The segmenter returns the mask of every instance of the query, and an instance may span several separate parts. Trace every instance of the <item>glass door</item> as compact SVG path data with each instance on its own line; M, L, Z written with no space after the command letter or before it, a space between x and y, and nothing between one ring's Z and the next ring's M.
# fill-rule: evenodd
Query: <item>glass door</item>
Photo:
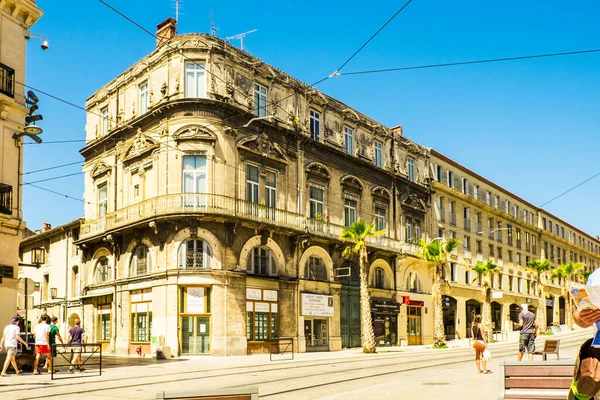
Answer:
M413 307L409 306L408 309L407 332L409 345L418 345L422 344L421 335L421 307Z
M181 325L182 332L181 345L182 354L210 354L210 317L186 316L182 316Z
M304 324L304 333L306 341L307 351L316 350L328 350L328 323L327 319L305 319Z

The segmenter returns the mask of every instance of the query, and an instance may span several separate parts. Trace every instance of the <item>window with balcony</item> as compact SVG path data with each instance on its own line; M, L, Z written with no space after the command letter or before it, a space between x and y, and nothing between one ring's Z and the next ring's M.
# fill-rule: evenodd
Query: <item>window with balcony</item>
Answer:
M494 257L494 246L495 245L491 244L489 246L489 255L490 257Z
M207 193L208 184L207 179L207 163L206 156L186 155L183 158L183 193L187 193L191 194L185 197L185 205L189 207L190 206L202 205L201 200L198 196L191 195L193 193Z
M488 191L486 191L485 196L485 202L487 205L491 205L491 193Z
M471 229L470 210L468 207L464 207L463 211L464 223L464 229L468 231L472 230Z
M108 107L105 107L100 110L101 117L100 126L100 135L103 136L107 134L109 130L109 112Z
M456 217L455 202L451 201L450 203L449 201L449 207L450 219L449 223L452 225L456 225Z
M246 172L246 201L253 203L259 203L259 168L256 166L248 164Z
M254 113L256 117L264 117L268 116L267 109L268 89L260 84L254 84Z
M304 279L323 281L327 281L327 273L324 262L321 258L317 257L310 257L306 263L304 273Z
M513 243L512 225L511 224L507 224L507 241L508 245L512 245Z
M445 222L445 215L444 202L444 198L440 196L437 196L436 199L437 206L439 214L439 220L443 222L444 220Z
M324 219L324 188L311 185L309 191L310 201L310 205L309 216L314 219L319 218Z
M353 129L352 129L348 127L344 127L344 146L347 153L348 154L353 156L354 154L354 140Z
M421 284L420 280L418 276L415 272L410 272L408 276L406 285L407 287L407 291L414 293L420 293L422 290Z
M377 231L381 230L385 230L386 226L386 210L385 208L380 206L376 206L375 209L374 213L375 217L375 227Z
M482 254L482 242L481 240L477 240L476 243L476 250L478 254Z
M471 243L470 236L466 236L465 234L464 238L463 245L465 251L470 251L471 249Z
M130 266L131 276L143 275L149 273L151 270L151 260L148 248L144 245L140 245L135 248L132 258Z
M407 172L408 176L408 180L413 181L415 181L415 160L412 158L408 158L407 164L408 162Z
M512 250L508 250L508 260L511 264L513 261L513 252Z
M412 227L412 223L409 221L408 220L405 226L405 241L408 242L412 242L413 240Z
M375 141L373 145L374 145L374 161L376 166L380 168L384 167L383 166L383 146L381 142L379 142Z
M321 139L321 114L313 110L310 110L310 129L311 137L313 140L320 141Z
M469 184L467 179L463 177L461 181L462 185L461 189L463 194L468 195L469 189Z
M502 259L503 255L503 251L502 247L497 247L497 255L498 259Z
M355 223L357 219L357 201L353 199L346 198L344 202L345 218L345 226L348 227Z
M12 186L6 184L0 183L0 213L5 214L12 215Z
M210 246L206 241L199 239L189 239L180 244L178 255L178 269L212 269L212 250Z
M450 266L450 270L451 280L452 282L456 282L457 280L457 264L455 263L451 263Z
M505 200L505 206L504 210L508 215L510 212L510 202L509 200Z
M149 99L148 82L143 82L139 87L139 110L140 116L148 111Z
M263 247L256 247L251 250L248 258L247 267L247 272L251 274L267 276L277 276L277 266L274 257L270 249Z
M537 240L535 235L532 235L532 253L537 253L537 247L536 240Z
M436 175L436 179L438 182L442 182L443 176L443 170L442 166L436 164L435 167Z
M448 170L447 171L447 183L448 187L453 188L454 188L454 176L452 171Z
M102 183L104 184L99 185L97 189L98 197L98 217L100 218L104 217L107 213L108 197L108 187L107 183Z
M102 257L96 262L94 278L95 283L104 283L112 280L112 276L111 269L108 258L106 257Z
M499 209L499 204L500 200L499 196L495 196L494 199L494 208Z
M473 188L473 198L477 200L479 199L478 196L479 187L476 185L474 185Z
M528 214L527 210L523 210L523 221L526 222L527 222L527 218Z
M374 287L380 289L387 289L388 287L386 280L386 277L385 272L382 268L378 267L374 269L373 277L374 283Z
M0 93L1 93L14 98L15 70L11 68L4 64L0 63Z
M516 218L518 218L518 205L513 205L513 216Z
M516 247L520 249L521 247L521 231L518 227L516 230Z
M185 98L202 98L206 97L206 64L198 62L185 62Z
M277 176L275 172L266 170L264 177L265 187L265 204L267 207L276 208L277 204Z

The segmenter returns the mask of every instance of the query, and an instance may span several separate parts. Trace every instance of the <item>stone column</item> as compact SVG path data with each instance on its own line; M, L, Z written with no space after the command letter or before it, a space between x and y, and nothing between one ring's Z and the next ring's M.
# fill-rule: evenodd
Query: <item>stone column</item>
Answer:
M330 336L329 341L329 351L337 351L342 349L341 330L341 324L340 320L341 312L341 306L340 291L341 285L332 283L330 286L330 292L334 299L334 317L331 317L328 319L330 324L329 331Z
M466 328L468 323L466 313L466 300L463 298L457 297L456 322L456 339L462 339L466 338Z

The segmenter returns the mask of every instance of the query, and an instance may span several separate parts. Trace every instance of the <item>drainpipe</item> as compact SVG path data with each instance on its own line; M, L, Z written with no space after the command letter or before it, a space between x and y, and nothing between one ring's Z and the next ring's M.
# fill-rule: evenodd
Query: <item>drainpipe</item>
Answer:
M61 229L65 236L65 287L64 306L63 323L65 331L65 340L67 337L67 323L68 319L67 315L68 293L68 287L69 265L69 251L68 232L62 226Z

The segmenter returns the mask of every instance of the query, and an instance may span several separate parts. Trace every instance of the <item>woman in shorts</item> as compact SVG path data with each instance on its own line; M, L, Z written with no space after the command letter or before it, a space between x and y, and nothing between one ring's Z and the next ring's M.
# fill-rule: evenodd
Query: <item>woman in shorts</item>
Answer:
M476 357L475 361L479 373L488 374L492 372L486 369L486 362L483 357L483 353L487 347L487 343L483 334L482 325L482 318L480 314L477 314L474 319L471 329L472 337L474 341L473 347L476 352Z

